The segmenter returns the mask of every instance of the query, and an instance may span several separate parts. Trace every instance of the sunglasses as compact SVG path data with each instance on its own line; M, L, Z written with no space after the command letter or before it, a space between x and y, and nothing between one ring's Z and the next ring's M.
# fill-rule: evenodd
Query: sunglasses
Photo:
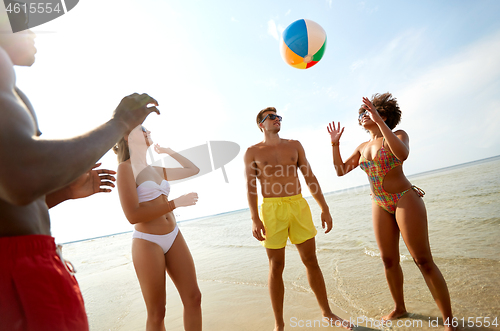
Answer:
M365 116L369 116L369 112L368 111L364 111L364 112L359 114L358 119L360 121L362 121L362 118Z
M277 117L281 123L282 119L282 116L281 116L274 114L269 114L267 115L258 123L261 124L269 117L271 120L275 120Z
M143 126L141 124L141 130L145 133L147 133L147 129Z

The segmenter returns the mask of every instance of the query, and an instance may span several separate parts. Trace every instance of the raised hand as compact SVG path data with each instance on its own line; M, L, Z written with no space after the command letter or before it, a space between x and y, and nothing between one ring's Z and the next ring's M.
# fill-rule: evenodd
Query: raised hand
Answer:
M193 192L184 195L178 198L174 199L175 206L178 207L182 207L194 205L197 203L198 199L198 194Z
M385 121L383 120L375 107L369 99L365 97L363 97L363 103L362 107L367 111L370 118L370 119L376 123L380 123Z
M331 142L334 143L339 143L339 141L344 130L344 128L343 126L341 130L340 127L340 122L338 122L338 126L336 129L334 121L327 126L327 130L331 137Z
M69 183L68 187L71 199L75 199L87 197L96 193L103 192L111 192L111 189L105 186L113 188L116 186L112 183L116 180L114 176L117 173L115 171L106 169L95 169L102 164L97 162L92 168L92 169L82 175L70 184Z
M154 149L156 153L161 154L169 154L169 155L173 153L173 150L169 148L167 148L161 147L158 143L154 145Z
M155 112L159 115L160 113L157 108L158 104L156 100L145 93L141 94L134 93L134 94L124 97L113 113L113 119L115 119L126 126L128 133L134 128L143 123L145 119L150 113Z

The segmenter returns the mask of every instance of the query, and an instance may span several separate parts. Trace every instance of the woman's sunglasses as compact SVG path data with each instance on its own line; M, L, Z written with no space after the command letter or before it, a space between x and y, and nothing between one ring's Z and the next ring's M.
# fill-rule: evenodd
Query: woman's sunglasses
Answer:
M274 114L269 114L267 115L261 120L259 124L263 123L268 117L272 120L275 120L277 117L281 123L282 119L282 116L281 116Z
M360 121L362 121L362 118L365 116L369 116L369 112L368 111L364 111L364 112L359 114L358 119Z

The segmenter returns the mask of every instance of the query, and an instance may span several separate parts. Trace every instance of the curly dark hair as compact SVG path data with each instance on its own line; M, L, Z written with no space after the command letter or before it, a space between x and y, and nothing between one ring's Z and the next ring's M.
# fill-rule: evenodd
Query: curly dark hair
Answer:
M263 114L268 111L273 111L271 112L277 113L275 107L268 107L264 109L263 109L257 114L256 121L258 127L263 118ZM259 128L262 132L262 129L260 127Z
M393 97L391 93L388 92L383 94L377 94L379 93L373 95L371 101L377 110L381 117L385 117L386 118L385 122L391 130L395 128L401 121L401 111L396 98ZM359 114L363 113L365 110L362 106L359 110Z

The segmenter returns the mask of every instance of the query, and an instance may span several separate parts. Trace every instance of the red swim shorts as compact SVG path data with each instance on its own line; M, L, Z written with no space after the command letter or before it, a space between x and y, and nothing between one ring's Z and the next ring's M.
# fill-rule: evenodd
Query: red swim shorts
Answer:
M89 327L82 296L77 282L74 276L70 274L56 252L54 237L43 235L29 235L27 236L4 237L0 238L0 329L14 331L88 331Z

